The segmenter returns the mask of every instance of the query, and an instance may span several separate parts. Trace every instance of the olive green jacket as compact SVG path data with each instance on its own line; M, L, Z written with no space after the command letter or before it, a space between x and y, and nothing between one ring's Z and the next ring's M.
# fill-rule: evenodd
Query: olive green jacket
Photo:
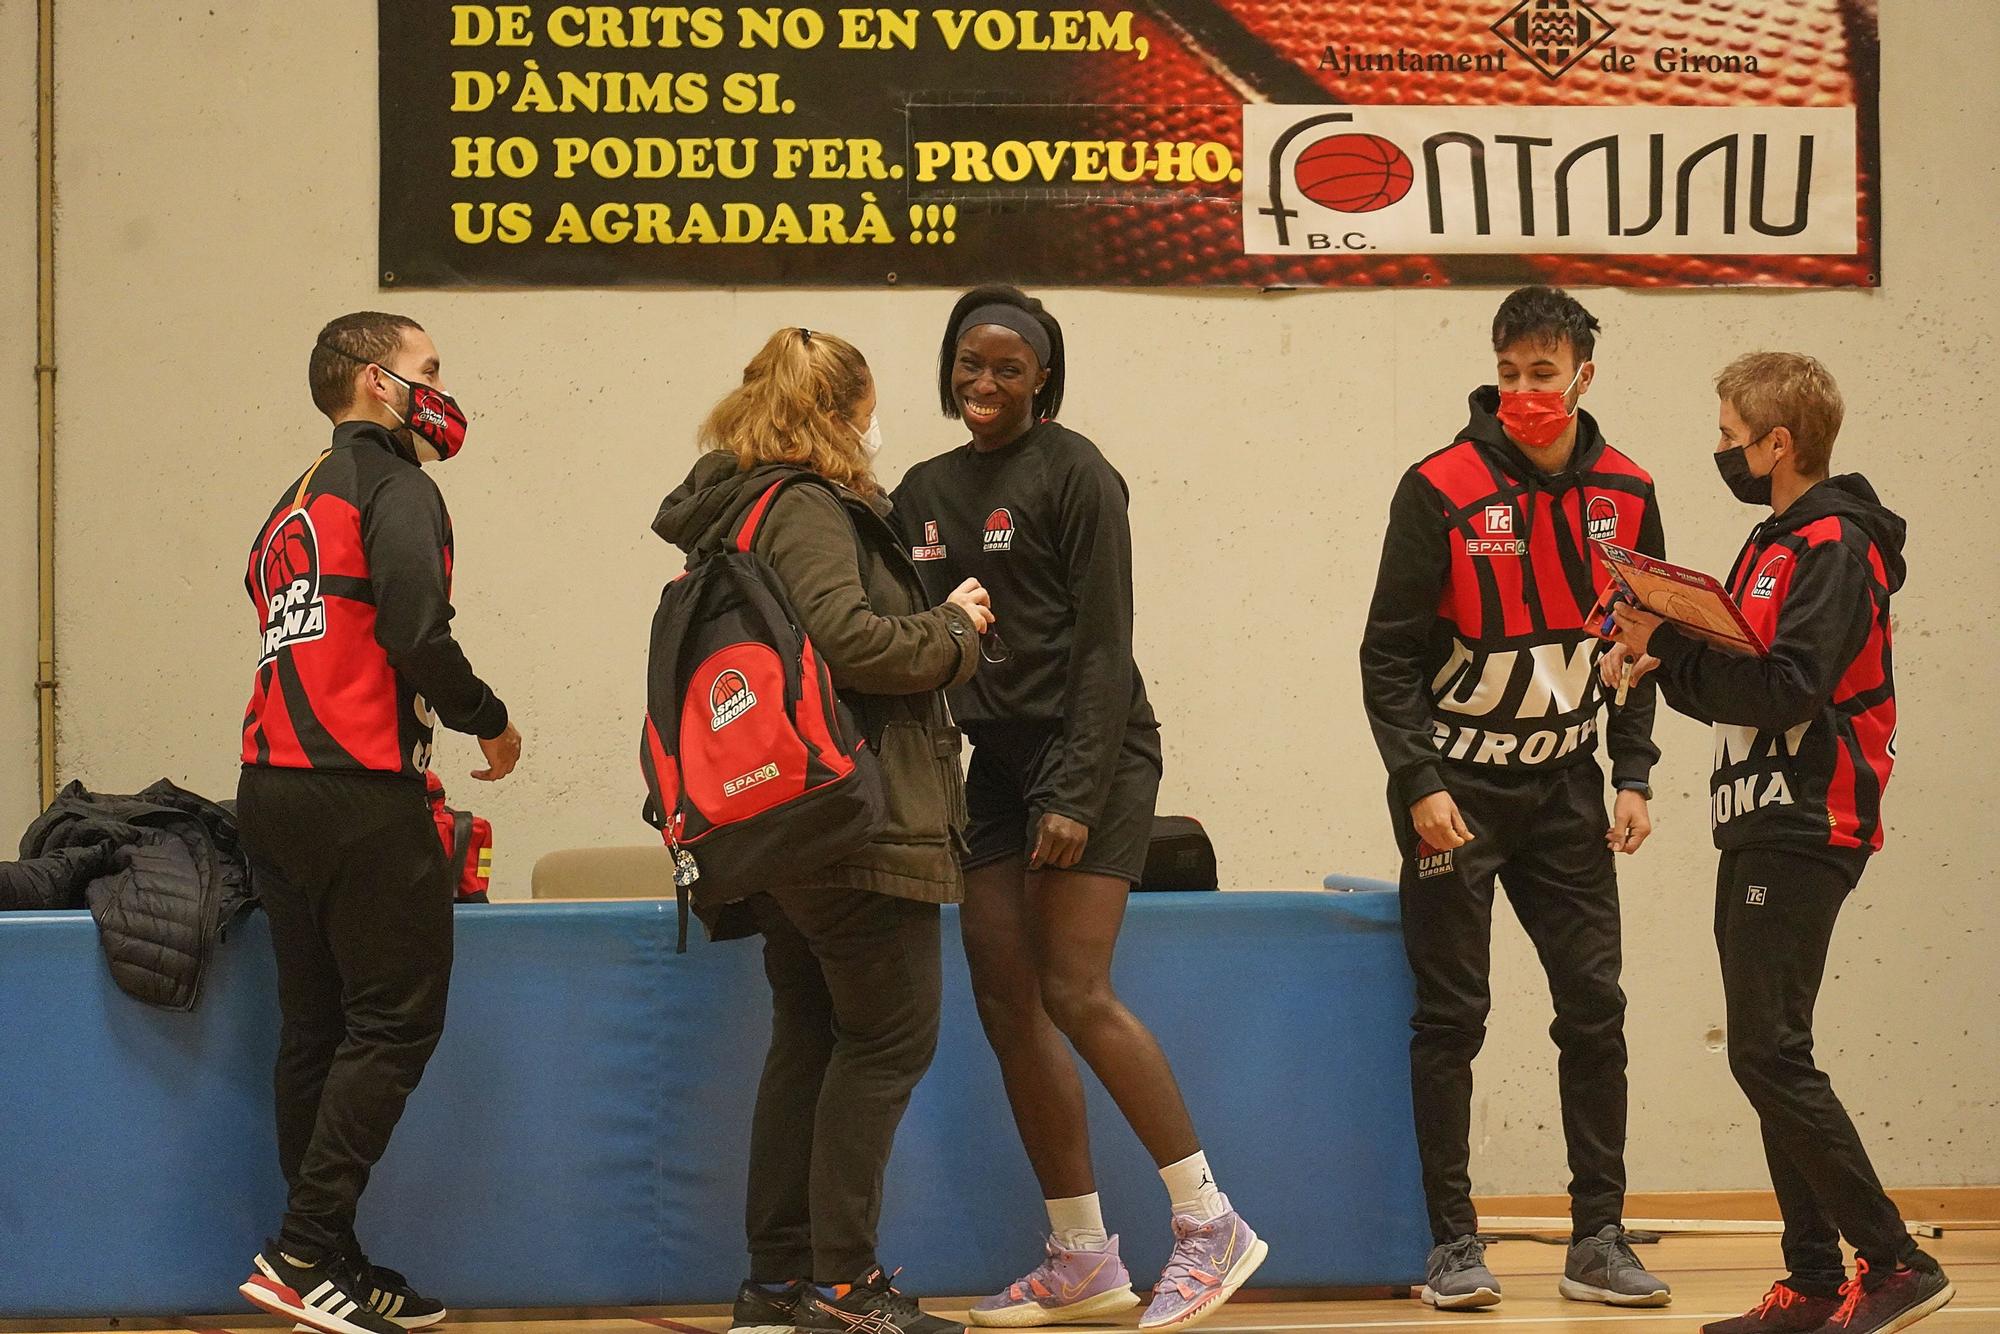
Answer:
M802 625L884 771L889 821L878 839L811 878L810 887L852 888L934 903L957 902L963 896L959 857L966 818L960 735L942 692L971 678L979 660L977 637L963 612L949 604L931 609L909 554L887 523L887 497L865 497L827 482L788 487L765 515L753 545L783 583ZM774 482L802 470L781 464L739 471L734 455L709 452L661 506L653 530L689 554L726 544L741 516ZM715 937L737 934L740 923L717 922Z

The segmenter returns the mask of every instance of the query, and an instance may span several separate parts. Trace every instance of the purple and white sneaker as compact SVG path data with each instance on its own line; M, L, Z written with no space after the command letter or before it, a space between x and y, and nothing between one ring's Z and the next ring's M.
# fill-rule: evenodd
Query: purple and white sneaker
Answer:
M1268 1247L1233 1210L1205 1224L1183 1214L1171 1221L1177 1239L1149 1307L1138 1324L1141 1329L1194 1325L1217 1310L1252 1276L1268 1255Z
M967 1312L971 1325L1010 1328L1035 1327L1107 1317L1136 1307L1140 1300L1131 1288L1129 1274L1120 1257L1118 1238L1112 1235L1101 1249L1063 1249L1052 1236L1045 1242L1046 1256L1043 1264L995 1296L982 1300Z

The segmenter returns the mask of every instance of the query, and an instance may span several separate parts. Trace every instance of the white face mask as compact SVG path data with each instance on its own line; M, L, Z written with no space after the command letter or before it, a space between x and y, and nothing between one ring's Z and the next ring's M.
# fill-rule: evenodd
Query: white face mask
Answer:
M878 416L872 415L867 431L857 431L867 455L872 459L880 453L883 443L882 435Z

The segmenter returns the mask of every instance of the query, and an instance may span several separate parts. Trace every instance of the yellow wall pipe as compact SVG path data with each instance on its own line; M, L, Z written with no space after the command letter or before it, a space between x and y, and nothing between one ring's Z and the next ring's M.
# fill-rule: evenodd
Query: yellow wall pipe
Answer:
M56 742L57 678L55 668L55 383L54 98L54 0L38 0L37 139L38 281L37 401L38 405L38 674L40 794L44 808L53 802L57 791Z

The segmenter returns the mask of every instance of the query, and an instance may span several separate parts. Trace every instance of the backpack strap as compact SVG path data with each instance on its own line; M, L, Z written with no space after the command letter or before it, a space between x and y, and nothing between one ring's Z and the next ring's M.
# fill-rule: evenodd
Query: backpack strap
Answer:
M291 507L291 512L301 512L307 508L307 491L316 473L329 457L333 451L329 449L320 455L299 481Z

